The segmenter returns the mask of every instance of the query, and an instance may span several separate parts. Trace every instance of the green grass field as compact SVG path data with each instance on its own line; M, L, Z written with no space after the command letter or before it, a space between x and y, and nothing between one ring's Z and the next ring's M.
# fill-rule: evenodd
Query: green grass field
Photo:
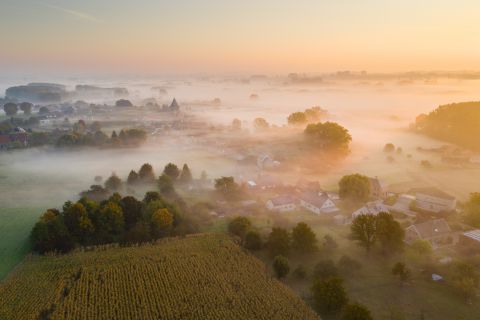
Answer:
M0 280L4 278L24 257L30 250L29 235L32 227L38 218L42 211L42 208L2 208L0 211Z

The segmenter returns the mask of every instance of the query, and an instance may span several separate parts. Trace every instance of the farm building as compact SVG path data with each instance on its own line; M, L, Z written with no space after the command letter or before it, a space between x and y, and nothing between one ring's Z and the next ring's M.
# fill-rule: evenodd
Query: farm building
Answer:
M449 212L455 210L456 206L456 198L438 189L434 188L423 188L419 189L414 189L416 197L416 204L417 208L427 211L436 213L445 212Z
M267 209L271 210L272 211L287 212L294 211L296 208L296 202L294 198L290 196L286 195L287 196L279 196L268 200L266 204Z
M312 212L317 214L328 213L334 213L339 211L334 202L329 198L328 194L324 193L319 194L311 192L304 192L300 197L300 205L306 209Z

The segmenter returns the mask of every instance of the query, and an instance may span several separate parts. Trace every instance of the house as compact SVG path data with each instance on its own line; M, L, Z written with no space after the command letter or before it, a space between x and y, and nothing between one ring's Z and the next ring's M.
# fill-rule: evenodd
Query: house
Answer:
M473 251L480 252L480 229L475 229L477 230L473 230L466 232L462 233L459 237L459 241L458 244L463 247L470 249Z
M370 184L370 196L375 199L384 199L388 197L385 185L376 177L372 178L369 178Z
M300 197L300 205L306 209L312 212L317 214L328 213L335 213L339 211L332 199L330 199L327 193L304 192Z
M272 210L270 211L289 212L294 211L296 208L296 202L294 198L290 196L286 195L288 196L279 196L268 200L266 204L267 209Z
M419 209L435 213L444 212L449 212L455 210L456 206L456 198L436 188L420 188L412 190L416 196L416 207Z
M405 233L405 241L407 244L411 244L417 240L424 240L429 241L434 249L444 246L452 245L456 242L456 238L447 222L442 218L436 219L427 221L422 223L412 225L406 228Z
M0 134L0 150L8 149L14 147L26 147L28 144L28 134L23 128L17 127L4 134Z
M365 206L362 207L352 213L352 219L354 219L359 216L362 215L372 215L376 216L377 215L381 212L387 212L387 214L390 210L386 207L381 200L376 200L378 201L374 201L366 203Z
M262 170L274 168L279 166L280 164L280 162L274 160L268 155L266 154L262 154L258 156L257 160L257 164L258 168Z

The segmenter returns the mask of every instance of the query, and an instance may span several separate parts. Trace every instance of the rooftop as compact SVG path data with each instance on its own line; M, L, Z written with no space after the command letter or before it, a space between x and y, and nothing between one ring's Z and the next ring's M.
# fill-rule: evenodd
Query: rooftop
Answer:
M448 200L455 200L455 197L445 192L434 187L428 187L426 188L419 188L413 189L412 188L411 193L428 195L431 196Z
M300 198L304 201L320 209L323 205L329 198L328 194L324 193L320 194L313 192L306 192L302 194Z
M480 242L480 229L474 229L476 230L472 230L464 233L462 234L467 237L472 239L473 240Z
M288 195L284 195L286 196L280 196L270 199L274 206L278 206L287 205L295 202L295 199L292 197Z
M443 219L434 219L436 220L431 220L421 223L410 226L415 228L415 229L422 238L425 239L431 238L442 234L447 234L451 232L451 229L447 222Z

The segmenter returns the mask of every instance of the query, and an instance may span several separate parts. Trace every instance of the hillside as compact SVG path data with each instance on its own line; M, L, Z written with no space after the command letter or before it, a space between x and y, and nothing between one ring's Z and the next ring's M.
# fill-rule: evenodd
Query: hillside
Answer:
M206 234L177 239L167 239L156 244L137 247L126 247L98 248L92 251L76 252L61 256L29 256L0 286L0 319L318 319L315 313L297 296L285 286L266 273L264 264L241 249L224 235Z
M415 131L425 134L434 138L449 142L478 151L480 150L480 141L478 137L480 134L480 101L475 102L470 102L454 103L440 106L436 109L427 115L423 114L418 116L414 125Z

